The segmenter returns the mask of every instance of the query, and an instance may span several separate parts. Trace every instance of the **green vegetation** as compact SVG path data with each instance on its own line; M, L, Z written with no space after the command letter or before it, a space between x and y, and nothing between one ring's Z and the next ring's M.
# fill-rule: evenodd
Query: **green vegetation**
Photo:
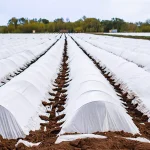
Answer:
M5 28L7 27L3 26L0 26L0 33L3 33Z
M69 18L68 20L67 18L65 22L63 18L60 18L56 19L52 22L49 22L49 20L40 18L41 19L16 18L14 17L9 20L7 26L0 26L0 33L32 33L33 29L34 30L38 33L54 32L58 32L61 30L67 30L72 33L73 32L109 32L109 30L113 29L117 29L119 33L120 32L150 32L150 20L145 21L147 22L141 23L143 22L131 23L126 22L122 19L118 18L113 18L110 20L101 20L94 18L86 18L84 15L84 17L74 22L70 22Z

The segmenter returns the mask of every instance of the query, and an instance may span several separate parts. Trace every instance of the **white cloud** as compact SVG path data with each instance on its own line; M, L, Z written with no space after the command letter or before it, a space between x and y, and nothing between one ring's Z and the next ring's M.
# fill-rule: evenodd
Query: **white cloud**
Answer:
M50 20L53 20L58 17L62 17L66 18L68 17L73 21L78 19L84 15L88 17L95 17L101 19L110 19L113 17L117 17L122 18L126 21L132 21L130 22L140 21L144 21L150 17L150 10L149 8L150 4L150 0L73 0L75 1L67 0L16 0L5 0L1 2L0 9L0 24L6 24L8 20L12 17L18 17L39 18L46 18Z
M9 19L10 19L9 16L8 16L4 14L0 14L0 26L5 25L7 24Z

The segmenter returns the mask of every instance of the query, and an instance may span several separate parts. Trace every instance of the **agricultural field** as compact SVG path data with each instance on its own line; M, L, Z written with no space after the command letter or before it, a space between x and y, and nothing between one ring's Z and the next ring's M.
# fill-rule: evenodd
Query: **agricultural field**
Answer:
M129 38L133 39L137 39L150 40L150 33L148 32L146 33L103 33L105 34L100 33L96 33L96 35L110 36L117 37Z
M100 35L84 34L0 34L0 127L0 149L11 150L15 149L18 150L92 150L96 149L100 150L109 149L125 149L146 150L150 150L150 57L150 42L146 40L124 38Z
M131 36L149 36L150 38L150 33L149 32L147 33L142 33L144 32L140 33L136 32L138 33L108 33L111 34L118 35Z

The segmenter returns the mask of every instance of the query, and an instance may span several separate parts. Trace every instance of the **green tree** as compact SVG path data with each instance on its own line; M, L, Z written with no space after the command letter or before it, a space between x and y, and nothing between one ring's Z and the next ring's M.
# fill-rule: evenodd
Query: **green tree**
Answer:
M14 17L12 18L8 21L8 25L12 25L11 26L13 25L16 30L18 24L16 23L18 23L18 19Z

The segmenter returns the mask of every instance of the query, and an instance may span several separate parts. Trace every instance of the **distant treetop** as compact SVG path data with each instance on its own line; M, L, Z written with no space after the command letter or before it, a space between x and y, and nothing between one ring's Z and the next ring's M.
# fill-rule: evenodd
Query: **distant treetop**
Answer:
M122 19L118 18L113 18L110 20L102 20L95 18L88 18L85 16L83 16L83 17L74 22L71 22L69 18L63 19L65 18L58 18L53 21L52 22L44 18L38 18L40 19L35 18L31 19L25 18L24 17L18 18L14 17L9 20L7 26L0 26L0 33L32 33L33 30L37 31L35 32L37 33L54 32L67 31L72 33L73 32L109 32L109 30L113 29L117 29L118 32L150 32L150 19L148 19L144 22L135 22L137 23L126 22Z

